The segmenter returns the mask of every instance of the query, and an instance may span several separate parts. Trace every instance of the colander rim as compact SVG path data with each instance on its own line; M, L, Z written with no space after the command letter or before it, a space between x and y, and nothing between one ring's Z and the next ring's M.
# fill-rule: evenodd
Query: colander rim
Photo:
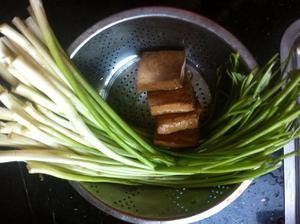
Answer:
M123 22L144 17L164 17L178 19L200 26L210 31L226 42L229 46L237 51L246 64L249 69L257 67L257 62L249 51L235 36L225 29L213 21L204 16L197 14L193 12L182 9L172 7L158 6L153 7L149 6L147 7L142 7L124 11L115 14L101 20L87 29L73 41L67 50L72 59L80 49L91 39L99 33L113 26Z

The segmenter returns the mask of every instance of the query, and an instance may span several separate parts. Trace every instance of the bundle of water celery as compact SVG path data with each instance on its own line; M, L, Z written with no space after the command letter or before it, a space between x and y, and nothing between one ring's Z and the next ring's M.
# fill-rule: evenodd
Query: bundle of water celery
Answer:
M50 27L42 4L40 0L30 0L29 17L25 20L15 17L12 21L15 28L7 24L0 24L0 32L4 35L0 39L0 71L2 83L0 87L0 100L3 104L0 108L0 163L19 161L25 162L30 173L46 174L69 180L89 182L107 182L134 185L146 184L173 187L203 187L224 184L233 184L262 175L279 167L284 157L298 154L298 150L290 155L274 154L287 143L300 136L300 130L296 125L300 111L296 99L299 93L300 75L299 71L294 71L280 79L276 56L265 67L249 72L240 72L238 68L238 56L233 55L231 65L219 80L221 84L224 77L230 79L231 90L226 97L221 94L215 94L215 104L220 104L223 98L221 113L214 115L202 130L205 134L197 148L177 152L156 147L138 134L121 118L112 109L87 82L63 50Z

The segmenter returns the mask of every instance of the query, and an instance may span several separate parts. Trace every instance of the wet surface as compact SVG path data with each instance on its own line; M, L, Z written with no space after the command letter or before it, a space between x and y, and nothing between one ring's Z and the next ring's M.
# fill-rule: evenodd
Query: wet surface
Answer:
M141 1L137 0L118 1L112 0L103 2L95 1L75 0L71 1L63 0L46 0L45 5L53 27L60 41L66 48L81 33L96 22L107 16L125 9L146 5L169 5L194 11L210 18L226 28L245 44L255 57L259 63L263 63L279 50L280 40L285 30L300 14L300 2L296 0L229 0L225 1L219 0L188 0L184 1L158 0ZM123 223L103 213L95 208L78 195L66 181L46 176L42 177L38 175L28 175L24 164L0 164L0 215L1 223L52 223L57 224L80 223ZM208 224L215 223L245 223L253 224L280 223L284 222L283 173L281 169L255 180L245 193L232 204L216 215L200 223ZM26 17L27 0L1 0L0 15L1 21L9 21L15 15Z
M199 223L210 224L226 223L235 224L251 224L258 223L260 224L283 223L284 217L283 185L282 168L270 174L268 174L253 181L248 189L235 201L219 213Z

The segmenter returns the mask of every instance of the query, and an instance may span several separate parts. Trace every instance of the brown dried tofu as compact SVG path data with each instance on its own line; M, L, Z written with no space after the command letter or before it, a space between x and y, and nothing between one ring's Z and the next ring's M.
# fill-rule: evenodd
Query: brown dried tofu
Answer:
M159 134L170 134L179 131L189 129L193 129L198 128L199 124L199 119L201 112L202 114L202 109L200 104L198 101L196 104L196 110L191 112L181 113L171 114L167 114L161 115L156 117L156 132Z
M136 86L137 92L149 91L166 90L172 90L182 88L182 81L184 76L185 64L185 51L178 51L172 50L170 51L155 51L143 52L141 55L141 59L138 65Z
M186 130L173 133L172 134L162 135L155 133L154 140L154 144L156 145L163 146L169 148L181 148L192 147L197 146L199 138L199 130L198 128L196 129L188 129Z
M148 102L150 110L151 115L153 116L165 114L176 113L180 113L194 111L195 109L195 99L192 86L189 80L185 80L183 88L177 89L178 90L162 91L148 92Z

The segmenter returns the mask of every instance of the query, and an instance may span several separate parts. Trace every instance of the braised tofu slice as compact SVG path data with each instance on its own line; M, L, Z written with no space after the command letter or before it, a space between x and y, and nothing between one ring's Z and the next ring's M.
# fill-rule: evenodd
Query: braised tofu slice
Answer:
M196 129L188 129L186 130L173 133L172 134L162 135L155 133L154 140L154 144L156 145L163 146L169 148L181 148L192 147L197 146L199 138L199 130L198 128Z
M184 113L168 114L161 115L156 117L156 132L159 134L170 134L179 131L189 129L195 129L199 127L199 118L201 114L202 111L200 103L196 103L196 110L194 111Z
M189 80L185 80L183 88L177 89L178 90L162 91L148 92L148 102L150 110L151 115L153 116L165 114L176 113L180 113L194 111L195 109L195 99L192 86Z
M184 76L185 68L185 51L174 51L170 50L168 51L155 51L143 52L141 55L141 59L138 65L136 86L137 92L149 91L166 90L172 90L182 88L182 81Z

